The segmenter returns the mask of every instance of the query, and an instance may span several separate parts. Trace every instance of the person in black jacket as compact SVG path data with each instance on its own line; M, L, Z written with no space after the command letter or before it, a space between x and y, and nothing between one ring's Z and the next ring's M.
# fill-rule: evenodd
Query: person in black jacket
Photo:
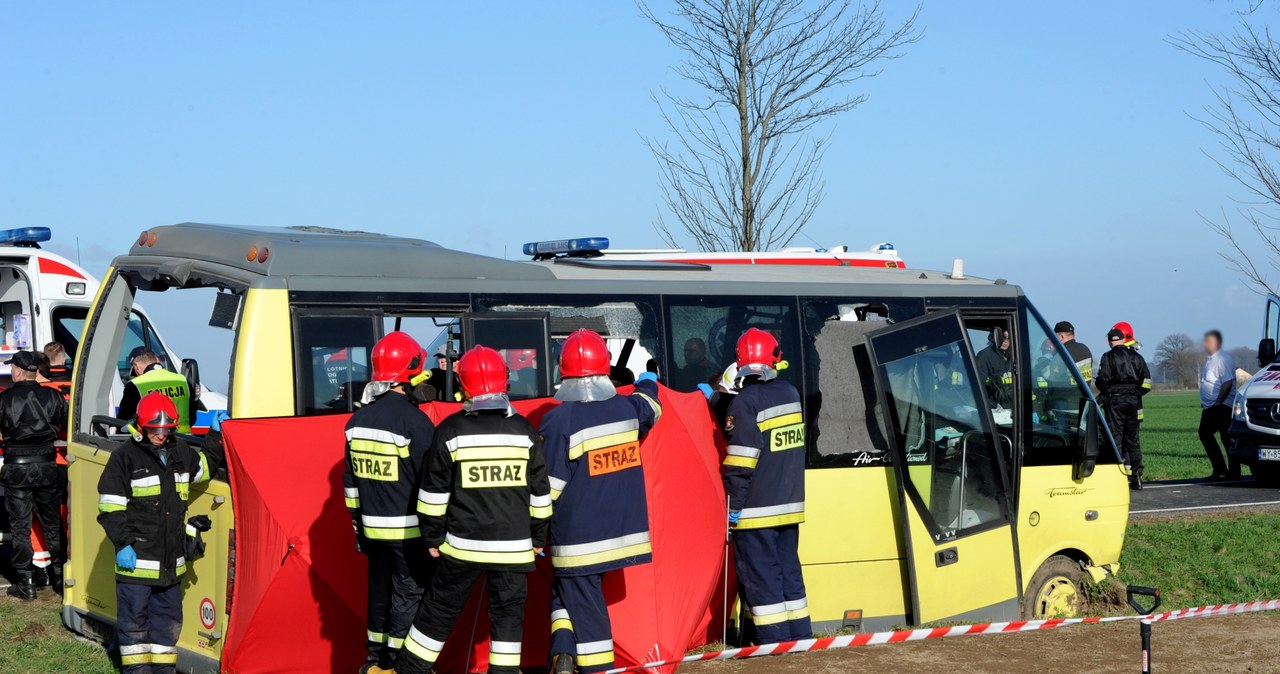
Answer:
M177 642L182 626L182 580L191 564L187 552L198 533L194 525L200 518L185 519L192 485L208 481L221 466L222 457L214 451L198 451L174 434L180 416L174 402L162 393L152 392L143 397L138 404L133 437L111 453L98 484L99 498L99 521L115 549L115 570L117 606L117 635L124 674L171 674L176 670Z
M993 407L1011 407L1013 398L1013 385L1012 362L1010 351L1011 343L1009 333L1001 328L996 328L989 334L989 345L975 356L975 363L979 377Z
M1136 349L1126 345L1126 336L1121 330L1113 328L1107 335L1110 350L1102 356L1094 379L1100 392L1100 401L1104 406L1108 424L1120 448L1121 453L1131 470L1131 489L1142 490L1143 460L1140 441L1140 422L1142 418L1142 399L1151 389L1151 376L1146 362Z
M31 532L33 513L43 530L50 555L49 580L56 591L61 589L62 565L65 560L61 507L65 497L66 484L64 474L56 464L56 444L68 415L66 400L59 392L39 384L37 378L39 361L33 352L19 351L9 361L14 386L0 394L0 435L3 439L4 464L0 471L0 482L5 488L5 504L12 530L12 562L19 579L7 593L29 602L36 598Z
M1093 358L1090 348L1076 340L1074 325L1067 321L1060 321L1054 326L1054 331L1070 355L1087 385L1093 380Z
M527 591L527 574L534 569L535 555L542 553L552 506L547 470L539 436L530 422L513 411L508 400L508 367L502 355L490 348L476 345L459 359L458 373L466 400L463 410L448 417L439 426L421 478L417 507L431 556L439 560L428 595L419 610L394 670L399 674L424 674L430 671L477 581L485 577L491 625L488 671L492 674L519 674L524 607Z

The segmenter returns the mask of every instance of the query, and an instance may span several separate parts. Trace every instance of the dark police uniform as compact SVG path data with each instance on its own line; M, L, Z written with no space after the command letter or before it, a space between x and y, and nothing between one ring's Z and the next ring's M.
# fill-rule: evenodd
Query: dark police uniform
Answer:
M124 673L164 674L176 671L177 642L182 626L182 581L190 563L186 557L187 537L196 533L185 521L191 485L209 480L222 464L222 457L214 452L197 451L181 439L171 435L163 449L145 440L130 439L111 453L99 482L99 521L117 552L131 545L138 556L134 570L115 567L117 595L117 634Z
M1085 382L1087 384L1093 380L1093 357L1090 349L1085 345L1074 339L1064 343L1065 348L1077 367Z
M1013 379L1011 357L1009 353L1001 350L994 344L988 346L976 355L975 362L979 379L982 383L991 403L1005 407L1010 407L1013 399Z
M785 381L750 378L730 405L725 425L729 445L724 464L724 479L730 510L741 514L733 534L735 565L741 590L762 644L812 637L806 593L798 553L798 526L804 519L805 430L800 395L793 385Z
M367 624L368 663L390 670L403 644L434 565L426 553L415 508L420 473L433 439L434 427L430 420L406 395L391 391L355 411L346 427L347 450L343 478L345 502L351 513L362 551L366 553L369 562Z
M65 499L66 485L65 474L57 464L56 443L60 437L68 415L67 401L59 392L33 381L22 381L0 394L0 435L3 439L4 465L0 472L0 484L4 486L5 504L12 532L12 563L19 576L19 592L30 587L34 571L31 532L33 516L38 520L45 536L51 563L50 570L55 587L60 584L61 566L65 561L61 508ZM22 367L21 353L14 357L13 367Z
M1117 345L1101 357L1095 380L1100 393L1100 402L1104 405L1107 421L1127 463L1131 467L1135 484L1139 484L1144 469L1140 440L1140 422L1142 418L1142 399L1151 389L1151 377L1146 361L1135 349L1122 345Z
M421 605L394 671L403 674L424 674L430 671L477 581L485 576L491 626L489 669L490 674L518 674L520 665L524 605L527 593L527 574L534 569L535 549L543 547L552 506L545 461L539 436L526 418L500 409L456 413L440 423L424 468L417 503L427 547L438 549L441 555L426 599Z
M555 577L552 604L552 655L574 653L581 673L608 671L614 663L612 632L602 587L604 573L652 561L644 474L639 445L661 414L656 382L645 380L636 383L634 394L590 402L564 402L546 413L540 425L550 478L551 495L556 504L550 530L552 564Z

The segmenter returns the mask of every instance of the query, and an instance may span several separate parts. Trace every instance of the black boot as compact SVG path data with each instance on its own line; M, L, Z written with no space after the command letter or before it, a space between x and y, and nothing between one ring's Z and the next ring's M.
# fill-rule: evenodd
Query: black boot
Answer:
M34 601L38 598L31 576L21 577L21 578L7 590L7 594L27 602Z
M569 654L558 654L553 657L551 670L551 674L573 674L576 672L574 658Z
M47 591L50 587L50 578L46 569L37 567L34 571L32 577L32 582L37 592Z
M49 585L52 590L59 595L63 595L63 573L61 567L51 566L48 570L48 575Z
M1131 476L1130 482L1131 490L1135 491L1139 491L1143 489L1143 484L1142 479L1140 475L1134 474L1136 475Z

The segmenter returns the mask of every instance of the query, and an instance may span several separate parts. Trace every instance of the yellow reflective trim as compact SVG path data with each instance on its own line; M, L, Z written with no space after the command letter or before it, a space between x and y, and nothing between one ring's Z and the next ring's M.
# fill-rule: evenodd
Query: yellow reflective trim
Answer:
M133 487L131 492L133 497L157 496L161 494L161 486L157 485L156 486L140 487Z
M143 653L121 656L121 662L122 666L134 666L138 665L149 664L153 661L151 653L147 652L148 653Z
M568 454L569 460L575 460L585 453L597 449L639 441L639 430L630 430L599 436L585 440L569 449Z
M651 407L655 415L655 421L659 420L662 415L662 407L659 402L643 392L637 391L631 395L644 399Z
M576 664L580 667L595 667L603 665L608 665L614 661L614 653L612 649L604 652L584 655L578 655L576 658Z
M724 466L731 466L754 469L758 466L758 459L732 455L727 455L723 463Z
M410 637L404 641L404 649L419 658L429 663L434 663L438 658L441 652L432 650L420 644Z
M432 517L442 517L446 515L448 506L445 504L427 504L419 501L417 507L417 512L425 516Z
M358 452L388 456L394 456L405 458L410 455L409 445L403 447L390 443L367 439L353 439L348 442L351 452Z
M738 529L752 529L767 528L792 524L796 524L804 522L805 518L803 512L748 519L742 519L737 526Z
M190 490L189 483L183 482L177 482L175 486L177 493L181 499L185 501L189 499Z
M568 568L588 566L651 553L652 549L650 541L642 543L600 552L566 557L562 556L552 556L553 567Z
M200 471L198 479L196 481L197 483L211 480L212 476L210 470L207 457L203 451L198 452L200 460Z
M805 608L787 611L787 620L794 620L808 618L810 614L808 608Z
M357 496L356 498L346 497L345 500L346 507L349 509L359 509L361 506L361 501Z
M441 545L439 549L442 554L461 561L489 564L528 564L535 562L535 554L531 548L527 551L515 552L485 552L465 550L461 550L446 542Z
M152 654L151 660L152 664L176 664L177 660L177 653L164 653L162 654Z
M757 626L767 626L786 622L790 620L788 611L781 611L779 612L762 616L752 616L752 622Z
M386 528L364 527L363 532L365 538L372 540L404 540L422 537L419 527L398 528Z
M571 619L558 619L551 622L551 630L553 633L560 630L566 630L573 631L573 625Z
M528 460L530 448L526 447L504 446L496 446L492 447L462 447L450 453L454 461L474 461L507 459Z
M803 417L802 413L796 412L783 415L762 421L757 424L759 430L766 431L783 426L803 423Z
M132 570L126 570L116 565L115 573L121 576L144 579L158 579L160 576L160 571L157 569L142 569L136 568Z
M508 667L519 667L521 663L521 655L517 653L511 654L489 652L489 662L491 666Z
M551 517L553 513L552 506L530 506L530 516L535 519L547 519Z
M98 507L101 514L102 513L120 512L126 510L128 506L108 503L100 503Z
M552 488L550 494L553 501L558 500L562 492L563 491Z

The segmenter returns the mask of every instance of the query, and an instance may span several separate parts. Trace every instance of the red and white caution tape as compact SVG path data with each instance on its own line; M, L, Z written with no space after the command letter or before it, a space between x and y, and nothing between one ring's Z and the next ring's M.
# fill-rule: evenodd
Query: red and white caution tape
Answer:
M951 637L1016 633L1051 629L1080 624L1103 623L1139 620L1149 622L1159 622L1182 619L1280 610L1280 599L1232 604L1203 606L1159 613L1148 616L1142 615L1016 621L905 630L837 636L744 647L691 655L678 659L660 661L610 670L605 674L619 674L705 661L738 659L850 648L882 644L919 641Z

